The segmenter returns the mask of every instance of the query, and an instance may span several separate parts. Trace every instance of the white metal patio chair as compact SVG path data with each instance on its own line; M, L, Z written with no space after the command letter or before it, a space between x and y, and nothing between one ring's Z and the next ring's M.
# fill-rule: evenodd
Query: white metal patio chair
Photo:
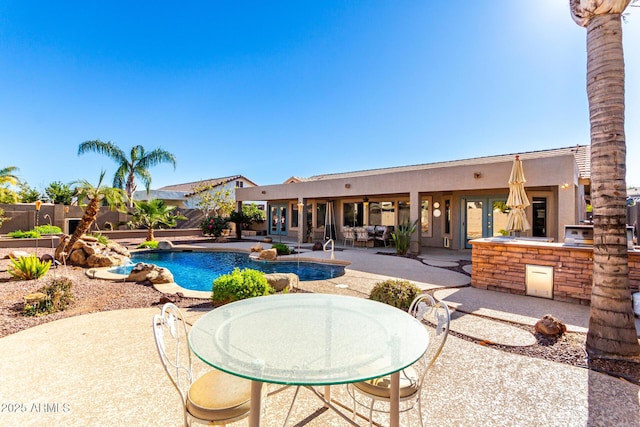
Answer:
M348 245L347 244L347 242L351 242L351 246L353 246L355 241L355 233L354 228L347 226L343 227L344 246Z
M363 243L366 248L368 241L373 240L373 236L371 236L365 227L357 227L355 228L354 228L356 236L356 242L360 242Z
M189 426L194 422L201 424L216 425L224 425L248 417L250 408L251 385L250 381L216 370L212 370L194 380L191 352L187 340L187 327L181 312L178 307L171 303L167 303L163 306L161 314L153 316L153 330L157 349L162 363L171 381L180 394L184 415L184 425Z
M430 335L429 347L422 358L409 367L400 372L400 393L401 413L407 412L417 406L419 413L420 425L423 426L421 402L421 390L428 373L440 354L448 336L450 321L450 314L447 306L441 302L436 302L431 295L424 293L417 296L411 304L408 313L425 323ZM369 409L369 415L370 427L373 423L373 412L389 412L388 405L390 401L390 375L362 382L347 385L347 389L353 400L353 415L355 419L357 404ZM376 406L377 402L386 402L386 407ZM359 395L365 396L364 400Z

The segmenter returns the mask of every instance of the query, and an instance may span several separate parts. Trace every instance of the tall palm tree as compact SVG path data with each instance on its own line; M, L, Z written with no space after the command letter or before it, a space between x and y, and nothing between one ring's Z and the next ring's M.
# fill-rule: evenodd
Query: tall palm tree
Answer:
M134 179L137 177L144 183L147 193L149 193L152 179L148 169L161 163L169 163L176 167L176 160L174 155L159 148L147 153L143 146L139 145L133 146L128 157L123 150L111 142L105 142L98 140L90 140L84 142L79 145L78 156L87 152L96 152L105 155L118 163L118 167L115 173L113 181L113 187L117 188L124 189L129 199L129 206L133 207L133 193L138 189Z
M586 344L587 351L592 355L638 356L640 352L632 309L629 279L626 228L626 148L624 127L625 115L625 104L624 87L625 81L622 39L621 15L632 0L570 0L570 9L576 23L587 28L587 91L589 106L591 130L591 199L593 207L594 239L593 279L589 328Z
M15 174L20 168L13 166L9 166L0 170L0 184L10 184L14 185L19 183L20 181Z
M132 214L131 223L138 226L143 226L147 228L147 234L146 241L154 241L154 228L161 226L174 227L177 225L177 220L186 220L187 218L181 215L172 214L177 207L165 204L164 200L158 199L153 199L147 202L143 201L134 201L135 208Z
M85 180L76 181L74 184L76 188L76 195L79 202L89 200L85 208L81 220L70 238L66 242L62 251L66 253L65 257L68 257L74 244L81 236L89 231L91 226L96 219L101 205L105 201L110 208L123 209L126 205L126 196L123 190L116 188L103 186L103 180L106 172L102 170L97 186L93 186L92 184Z

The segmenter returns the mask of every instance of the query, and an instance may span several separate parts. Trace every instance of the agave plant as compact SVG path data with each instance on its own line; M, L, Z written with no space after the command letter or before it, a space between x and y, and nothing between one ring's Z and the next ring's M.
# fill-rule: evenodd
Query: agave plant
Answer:
M400 255L406 255L407 251L408 251L412 234L416 231L417 227L417 220L412 223L408 220L402 224L398 226L397 232L392 233L392 237L396 245L396 252Z
M24 280L28 280L37 279L45 275L48 271L51 265L51 261L42 261L33 254L26 256L16 258L10 257L11 264L6 271L12 276Z

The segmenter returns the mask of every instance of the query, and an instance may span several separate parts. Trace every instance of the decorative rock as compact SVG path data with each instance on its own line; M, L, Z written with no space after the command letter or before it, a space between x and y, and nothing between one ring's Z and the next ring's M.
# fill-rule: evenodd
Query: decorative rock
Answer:
M269 274L265 274L265 277L270 286L274 288L277 292L281 292L286 289L293 289L298 287L299 279L298 275L291 273L271 273Z
M264 260L272 261L277 259L277 250L273 248L266 250L262 250L260 253L259 259Z
M174 283L174 278L172 274L168 269L153 264L137 263L133 268L129 275L125 280L135 282L143 282L147 281L153 284L170 283Z
M24 296L25 304L31 305L40 303L40 302L44 301L47 297L47 295L41 292L35 292L37 293L28 294Z
M257 244L253 245L250 249L250 251L251 253L256 252L260 252L264 249L263 248L262 244L258 242Z
M566 332L566 325L548 313L535 323L535 331L538 333L549 336L557 336L561 335Z
M14 251L10 251L8 255L5 257L6 259L11 258L16 259L22 257L28 257L30 254L28 252L17 250L12 250Z
M170 241L160 241L158 244L158 249L165 250L169 250L173 248L174 247L172 242Z
M69 265L83 267L108 267L121 265L125 263L130 256L129 251L124 247L112 241L106 245L98 242L96 238L84 235L82 238L75 242L66 260L63 251L64 247L68 241L69 236L63 236L58 246L55 251L55 259L60 262L65 262Z

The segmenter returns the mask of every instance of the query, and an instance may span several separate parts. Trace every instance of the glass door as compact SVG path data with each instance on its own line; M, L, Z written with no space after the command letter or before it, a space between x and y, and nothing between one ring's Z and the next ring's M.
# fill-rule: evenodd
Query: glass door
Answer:
M485 198L466 198L461 205L464 211L462 215L462 228L464 239L464 248L471 248L469 241L475 239L489 237L501 236L506 234L506 222L508 211L505 197L487 197Z
M275 235L287 235L287 205L271 205L269 214L270 234Z

